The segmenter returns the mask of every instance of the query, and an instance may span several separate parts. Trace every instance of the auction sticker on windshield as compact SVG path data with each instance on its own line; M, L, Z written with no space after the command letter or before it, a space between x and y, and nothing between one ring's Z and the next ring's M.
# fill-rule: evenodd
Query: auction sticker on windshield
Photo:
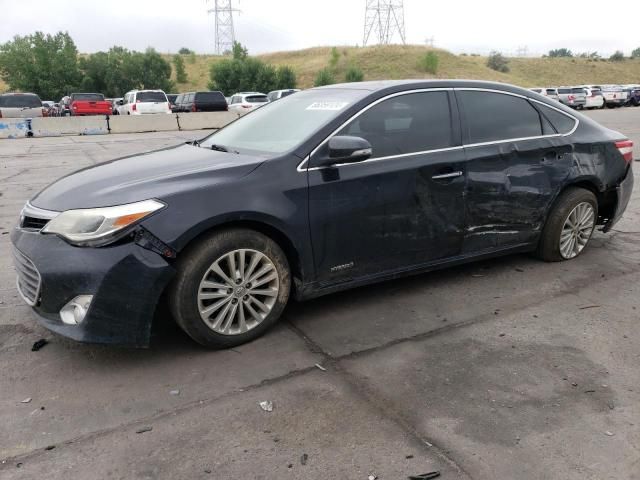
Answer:
M315 102L306 108L306 110L340 110L344 108L350 102Z

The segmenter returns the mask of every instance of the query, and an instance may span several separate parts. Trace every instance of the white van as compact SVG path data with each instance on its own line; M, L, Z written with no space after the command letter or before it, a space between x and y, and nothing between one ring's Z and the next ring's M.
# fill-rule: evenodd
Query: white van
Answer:
M132 90L124 95L123 99L118 101L117 114L122 115L164 114L172 114L171 107L165 92L161 90Z

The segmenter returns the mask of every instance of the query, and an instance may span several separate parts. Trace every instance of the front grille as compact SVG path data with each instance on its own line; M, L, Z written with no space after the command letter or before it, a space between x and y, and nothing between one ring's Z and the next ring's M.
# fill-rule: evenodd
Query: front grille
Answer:
M46 226L46 225L51 219L33 217L25 216L21 218L21 223L20 227L24 229L29 229L40 230Z
M14 264L17 275L17 285L18 291L26 303L31 306L35 306L39 300L41 281L40 275L36 267L30 259L16 248L13 251Z

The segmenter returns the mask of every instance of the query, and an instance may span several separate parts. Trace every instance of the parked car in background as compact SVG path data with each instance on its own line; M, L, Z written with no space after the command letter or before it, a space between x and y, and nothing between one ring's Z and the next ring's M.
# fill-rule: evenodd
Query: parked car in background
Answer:
M0 118L29 118L45 116L46 109L38 95L31 93L6 93L0 95Z
M53 103L51 107L48 109L47 114L48 117L55 117L59 115L59 111L60 105L59 103Z
M228 107L229 111L236 111L247 112L260 107L269 102L266 94L258 92L240 92L235 94L231 97L231 101Z
M252 112L203 139L99 164L64 177L30 198L11 233L19 293L47 328L80 341L148 346L157 304L164 299L179 326L197 342L211 348L229 348L258 338L278 321L290 297L302 300L398 277L508 253L533 252L544 262L573 260L585 250L597 225L607 233L623 215L633 191L633 141L589 118L524 89L500 83L456 80L419 81L346 84L306 90Z
M605 107L605 102L604 97L601 91L596 89L585 88L586 100L585 107L583 108L590 109L596 108L600 109Z
M106 100L103 94L97 93L72 93L70 96L70 115L75 116L102 115L112 115L112 103Z
M575 109L582 109L586 104L586 90L582 87L559 87L557 90L560 103Z
M133 90L126 93L122 101L119 102L118 113L122 115L166 114L172 113L169 101L163 90Z
M171 110L174 114L175 113L179 112L179 105L182 101L183 97L185 94L178 94L173 104L171 104Z
M58 114L57 116L66 116L71 115L71 113L70 104L71 100L69 96L65 96L63 97L62 97L59 103Z
M585 87L599 90L602 92L605 102L606 107L613 108L623 106L626 102L627 95L623 88L619 86L611 85L586 85Z
M530 90L534 92L538 93L544 96L557 101L559 100L557 89L553 88L541 88L535 87L537 88L531 88Z
M175 105L176 98L177 98L179 94L167 94L167 98L170 104L171 105Z
M201 112L224 111L228 111L228 105L224 96L221 91L203 91L199 92L189 92L181 94L176 101L176 112Z
M283 98L292 94L300 91L300 89L285 89L283 90L275 90L268 93L267 96L269 102L275 101L279 99Z
M112 112L111 113L112 115L116 115L118 114L118 110L117 109L119 105L119 103L122 99L122 97L116 97L118 98L107 99L111 104L111 108Z
M636 106L640 105L640 86L625 86L624 89L627 95L625 106Z

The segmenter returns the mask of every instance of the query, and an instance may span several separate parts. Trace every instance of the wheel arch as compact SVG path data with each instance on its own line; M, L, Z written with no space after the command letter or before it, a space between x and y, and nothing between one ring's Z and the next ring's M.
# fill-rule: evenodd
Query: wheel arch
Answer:
M565 191L570 188L581 188L592 192L595 196L598 203L598 215L597 224L604 224L609 220L615 212L615 208L617 201L617 193L615 189L607 190L603 188L601 183L598 179L590 177L583 177L570 182L563 187L558 193L555 200Z

